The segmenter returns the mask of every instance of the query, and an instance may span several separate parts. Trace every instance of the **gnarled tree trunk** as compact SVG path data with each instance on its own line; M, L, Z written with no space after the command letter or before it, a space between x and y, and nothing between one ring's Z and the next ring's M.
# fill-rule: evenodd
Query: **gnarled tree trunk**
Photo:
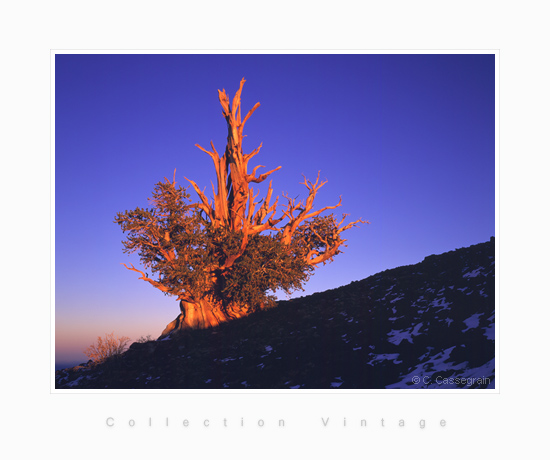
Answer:
M217 304L212 298L207 298L195 303L180 301L180 308L181 312L175 320L168 324L162 333L159 339L166 337L174 333L179 333L191 329L199 329L217 326L223 322L242 317L248 315L248 308L244 306L233 305L225 308L218 302Z

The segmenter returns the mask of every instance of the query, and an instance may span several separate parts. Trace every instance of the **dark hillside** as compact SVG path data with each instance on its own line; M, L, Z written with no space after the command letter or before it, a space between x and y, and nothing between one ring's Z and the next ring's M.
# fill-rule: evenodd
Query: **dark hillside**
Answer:
M421 263L391 269L339 288L279 303L277 308L265 311L209 329L192 331L183 335L145 343L134 343L127 352L100 365L83 365L56 372L56 388L181 389L292 389L338 389L495 388L495 247L493 237L491 241L439 255L428 256Z

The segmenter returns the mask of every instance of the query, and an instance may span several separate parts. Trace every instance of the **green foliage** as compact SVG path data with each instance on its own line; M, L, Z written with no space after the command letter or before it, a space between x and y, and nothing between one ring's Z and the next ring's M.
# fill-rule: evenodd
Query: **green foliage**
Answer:
M309 251L315 251L316 254L324 253L332 248L340 248L344 241L338 231L338 223L333 213L325 216L317 216L305 225L298 227L293 235L292 241L292 245L296 253L306 257ZM332 256L339 254L341 251L337 249Z
M280 289L288 293L298 289L302 289L302 283L308 280L313 268L305 263L304 259L284 246L275 235L263 235L257 234L250 239L246 250L229 272L224 277L224 284L222 292L225 297L239 304L249 305L253 309L263 305L270 304L273 300L265 292Z
M246 307L250 312L273 302L267 292L281 289L288 293L296 289L300 289L313 270L306 262L303 256L306 241L313 240L316 236L306 232L300 233L299 244L287 246L280 242L279 233L255 234L247 238L245 250L228 269L224 269L224 262L233 255L238 254L245 236L240 232L234 232L225 227L216 227L204 217L194 204L190 203L186 189L167 181L157 183L150 201L153 206L145 209L141 208L117 214L115 221L128 236L123 243L125 253L137 253L143 265L148 271L143 278L166 293L190 302L197 302L208 297L224 305L237 304Z
M166 181L157 183L150 201L153 207L144 209L140 208L117 214L115 221L120 225L123 232L128 233L127 238L123 243L125 253L137 253L144 267L151 271L151 278L147 277L165 288L164 293L179 296L185 293L192 295L200 295L208 287L207 272L203 268L212 262L209 257L208 242L201 220L193 205L189 203L189 195L185 188Z

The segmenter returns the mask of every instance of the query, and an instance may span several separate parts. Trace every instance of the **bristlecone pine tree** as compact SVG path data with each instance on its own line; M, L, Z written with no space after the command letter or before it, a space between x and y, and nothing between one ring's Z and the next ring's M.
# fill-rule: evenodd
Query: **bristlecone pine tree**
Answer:
M273 296L267 294L281 288L286 292L301 288L316 266L333 260L346 240L341 237L342 232L364 222L360 219L344 225L345 215L338 221L333 214L321 216L323 212L339 207L341 203L313 211L315 195L326 182L303 180L309 192L307 200L297 202L284 193L286 204L279 206L277 197L272 203L272 185L270 181L266 197L258 201L259 190L255 195L251 183L261 183L280 167L256 176L259 165L248 174L248 162L260 152L261 145L248 154L244 154L242 146L244 125L260 104L256 103L245 117L241 119L241 92L245 81L243 78L231 104L225 90L217 91L228 129L227 143L224 154L220 156L211 141L211 151L195 145L210 156L214 163L217 179L212 202L208 199L195 182L186 178L200 198L200 202L192 203L186 189L176 185L175 178L157 183L150 201L152 207L118 213L115 221L128 236L124 243L124 253L137 252L143 265L151 274L123 264L128 269L141 274L140 278L168 295L176 296L180 303L181 314L163 330L162 336L190 328L207 328L273 305Z

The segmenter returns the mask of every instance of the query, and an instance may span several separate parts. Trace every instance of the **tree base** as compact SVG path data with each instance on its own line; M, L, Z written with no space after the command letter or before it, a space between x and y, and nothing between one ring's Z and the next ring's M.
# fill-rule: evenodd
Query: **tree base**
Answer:
M191 329L183 320L183 316L181 313L176 319L169 323L158 338L157 340L161 340L166 338L174 333L176 334L180 333L185 330Z
M247 307L234 307L224 310L208 301L202 301L198 303L192 303L180 301L180 307L181 313L171 322L165 328L157 340L163 339L174 334L179 334L191 329L203 329L217 326L221 323L246 316L249 312Z

